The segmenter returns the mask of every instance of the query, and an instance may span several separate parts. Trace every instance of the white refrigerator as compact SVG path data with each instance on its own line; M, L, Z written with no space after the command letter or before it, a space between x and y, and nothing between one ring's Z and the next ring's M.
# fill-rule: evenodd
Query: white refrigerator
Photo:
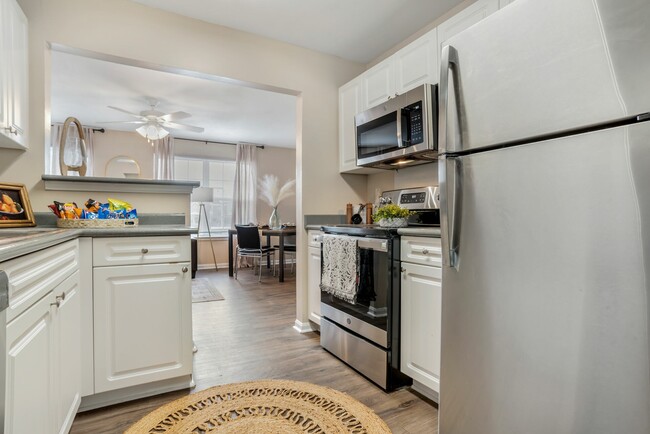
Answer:
M650 7L650 0L518 0L453 38L443 50L439 93L439 166L443 255L442 337L439 430L442 434L650 434Z

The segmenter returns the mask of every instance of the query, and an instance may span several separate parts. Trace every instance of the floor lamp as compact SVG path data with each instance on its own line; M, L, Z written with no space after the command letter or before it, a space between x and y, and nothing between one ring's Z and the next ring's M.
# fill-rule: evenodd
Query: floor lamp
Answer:
M212 240L211 238L210 223L208 218L206 209L205 202L213 202L213 189L208 187L198 187L193 190L192 195L192 200L199 203L198 233L197 238L197 242L200 238L200 230L202 214L205 218L205 219L209 237L209 241L215 266L215 270L219 271L218 270L217 262Z

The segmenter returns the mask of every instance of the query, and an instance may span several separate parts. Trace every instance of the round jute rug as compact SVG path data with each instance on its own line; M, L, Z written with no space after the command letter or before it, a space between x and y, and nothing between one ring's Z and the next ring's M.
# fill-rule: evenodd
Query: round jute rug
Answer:
M263 380L218 386L184 397L163 406L150 413L130 427L124 434L247 434L290 434L294 433L327 434L351 433L356 434L391 434L390 429L371 409L344 393L325 387L303 382L283 380Z

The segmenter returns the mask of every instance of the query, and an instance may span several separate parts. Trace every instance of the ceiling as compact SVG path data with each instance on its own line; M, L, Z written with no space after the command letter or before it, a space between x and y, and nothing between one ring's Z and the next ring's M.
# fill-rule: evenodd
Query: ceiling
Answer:
M103 125L99 122L135 120L130 116L107 107L114 106L136 113L148 109L147 96L160 101L156 109L166 113L181 111L190 112L193 116L180 122L205 128L203 133L171 130L173 136L177 137L222 142L245 142L278 147L295 148L296 134L296 97L288 95L216 81L103 61L57 51L52 51L51 114L53 122L62 122L69 116L75 116L85 125L124 131L134 131L138 125L111 124Z
M58 51L52 51L51 113L53 122L63 122L67 116L75 116L85 125L96 126L125 131L134 131L137 125L112 124L102 125L101 122L134 120L132 116L107 108L112 105L136 113L149 109L147 98L153 98L160 101L156 109L166 113L183 110L193 115L180 123L204 127L204 133L171 130L175 137L222 142L246 142L278 147L294 148L296 139L296 100L294 96L234 84L109 62ZM139 3L217 24L238 29L362 63L368 63L459 4L463 0L272 0L132 0Z
M463 1L461 0L274 0L132 0L141 4L228 27L241 30L365 64L369 62L435 20Z

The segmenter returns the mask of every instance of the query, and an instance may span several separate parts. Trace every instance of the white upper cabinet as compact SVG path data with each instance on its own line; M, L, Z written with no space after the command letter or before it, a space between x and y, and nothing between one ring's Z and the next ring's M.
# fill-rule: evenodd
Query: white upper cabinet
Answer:
M361 111L382 103L394 97L425 83L437 83L439 74L438 47L436 30L434 29L411 43L383 61L362 74L363 88L363 100Z
M499 9L499 0L479 0L441 24L437 27L439 47L439 52L450 38L464 30L479 22Z
M395 94L395 76L394 59L391 57L376 65L367 71L362 75L363 91L363 102L360 111L362 111L386 101Z
M396 53L393 57L395 64L395 93L401 94L425 83L437 84L439 77L439 60L437 38L436 30L432 30Z
M27 136L28 101L28 23L25 15L16 0L0 0L0 147L25 149L28 147Z
M359 77L354 80L346 84L339 89L339 173L346 173L367 174L378 172L378 169L357 167L356 142L356 133L354 116L362 110L362 79Z

